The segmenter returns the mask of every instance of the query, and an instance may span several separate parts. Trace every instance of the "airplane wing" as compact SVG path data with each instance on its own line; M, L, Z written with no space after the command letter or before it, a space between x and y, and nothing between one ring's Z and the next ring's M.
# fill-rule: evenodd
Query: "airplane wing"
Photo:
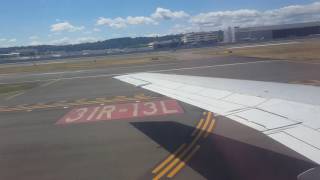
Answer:
M137 73L128 75L116 76L115 78L128 83L144 88L201 108L229 118L233 120L257 130L317 163L320 165L320 87L290 84L243 80L204 77L168 74L146 73Z

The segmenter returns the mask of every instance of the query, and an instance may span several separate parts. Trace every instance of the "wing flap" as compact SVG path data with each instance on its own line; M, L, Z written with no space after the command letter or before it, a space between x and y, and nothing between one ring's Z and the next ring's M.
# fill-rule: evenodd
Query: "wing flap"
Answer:
M297 127L284 130L284 132L298 139L299 139L304 142L311 145L319 150L320 150L320 133L317 131L301 125L299 126L297 126Z
M268 112L257 109L250 109L248 110L239 112L233 115L237 115L237 116L247 120L250 122L257 124L264 127L266 131L267 130L273 130L282 128L294 125L298 123L284 117L277 115L273 113Z
M316 148L308 144L303 141L292 136L284 132L279 132L268 136L279 142L285 145L291 149L301 154L319 164L320 162L320 158L319 149Z
M181 101L186 103L200 107L204 109L215 112L219 114L227 114L234 110L242 109L246 107L241 105L240 105L209 97L205 96L202 96L197 93L189 93L182 91L178 91L174 89L167 88L152 84L152 85L143 86L145 87L143 88L153 91Z
M238 104L244 105L247 106L256 106L266 101L266 99L264 98L253 96L245 95L235 93L237 94L233 94L224 98L223 99L223 100Z
M307 126L314 129L319 129L320 127L320 107L316 105L312 105L303 103L289 101L285 100L277 99L270 99L270 100L258 106L260 108L267 111L272 112L296 121L300 121L304 123Z

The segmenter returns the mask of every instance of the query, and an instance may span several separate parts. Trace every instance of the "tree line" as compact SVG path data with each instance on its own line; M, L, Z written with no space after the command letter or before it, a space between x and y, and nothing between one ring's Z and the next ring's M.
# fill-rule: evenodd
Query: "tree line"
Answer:
M180 39L182 35L178 34L179 35L170 35L155 37L137 37L133 38L129 37L118 38L101 41L94 42L88 43L75 44L65 45L48 45L30 46L12 47L4 48L0 48L0 54L4 54L27 49L31 49L36 51L40 54L45 53L57 51L62 51L69 52L73 51L92 50L114 49L133 48L144 47L148 45L148 43L150 43L156 41L176 40Z

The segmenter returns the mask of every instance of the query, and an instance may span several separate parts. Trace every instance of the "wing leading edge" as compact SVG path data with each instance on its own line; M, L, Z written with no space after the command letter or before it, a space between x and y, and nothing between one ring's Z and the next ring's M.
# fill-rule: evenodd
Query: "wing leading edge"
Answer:
M227 117L233 120L257 130L317 163L320 165L320 88L311 86L297 85L267 82L204 77L149 73L137 73L128 75L116 76L115 78L120 80L164 95Z

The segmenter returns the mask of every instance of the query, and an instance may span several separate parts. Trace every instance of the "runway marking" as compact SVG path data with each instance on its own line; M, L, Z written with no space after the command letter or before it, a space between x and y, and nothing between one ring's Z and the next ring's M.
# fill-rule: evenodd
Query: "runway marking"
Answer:
M14 98L24 94L26 92L22 91L24 92L17 92L17 93L5 98L5 100L9 100L14 99Z
M211 112L207 112L209 113L203 113L204 117L205 115L205 121L203 117L198 123L197 128L199 128L199 131L196 131L195 135L196 135L192 140L190 144L185 145L185 144L181 145L174 153L169 155L166 159L155 168L152 172L152 173L156 175L154 176L153 180L158 180L160 179L167 174L167 177L170 178L174 177L179 171L185 167L186 163L190 161L194 154L198 151L200 147L201 146L196 144L199 143L200 138L206 138L208 133L212 131L214 127L215 120L214 120Z
M173 177L184 167L185 167L186 163L188 163L195 153L200 149L200 145L198 145L190 152L192 153L188 154L184 161L181 162L167 175L168 178L172 178Z
M0 74L0 77L4 77L12 74Z
M39 104L40 103L34 104L27 104L19 105L11 107L4 107L0 108L0 113L3 112L13 112L17 111L34 110L40 110L54 108L60 108L78 106L85 105L104 104L117 103L130 102L143 101L157 99L161 98L158 96L148 96L144 94L137 94L132 97L121 96L112 97L96 98L91 100L83 101L83 99L79 99L82 101L76 100L71 102L63 101L54 102L48 103L47 104L43 103Z
M215 125L215 121L216 122L213 118L210 123L209 127L206 132L204 136L204 137L208 137L209 135L212 131Z
M160 99L158 100L148 101L136 103L136 102L121 104L113 104L105 105L101 106L101 105L85 107L81 107L73 109L56 122L56 124L62 124L79 123L90 122L111 120L128 119L139 117L158 116L163 115L180 114L184 112L183 110L177 101L172 99Z
M197 125L196 129L194 129L193 133L190 135L193 136L200 130L200 128L202 125L204 121L204 119L200 119L200 121Z
M168 163L178 155L176 154L179 154L186 146L186 144L182 144L173 154L171 154L161 163L152 171L152 173L156 173L161 169Z
M53 84L59 81L59 79L55 79L57 80L53 80L48 82L41 85L39 86L41 87L45 87Z
M270 46L285 45L295 44L299 44L301 42L294 41L292 42L276 43L259 44L253 45L241 46L231 47L226 49L230 49L228 50L232 49L237 49L248 48L261 47Z
M217 67L221 67L230 66L241 65L248 64L263 63L274 62L278 62L280 61L270 60L266 60L264 61L258 61L238 63L231 63L227 64L213 65L201 66L191 67L181 68L177 68L162 70L151 71L141 72L142 73L155 73L160 72L177 71L185 70L202 69Z
M186 70L199 69L203 69L217 67L233 66L238 65L251 64L260 63L279 62L283 62L279 60L266 60L264 61L254 61L239 63L232 63L215 65L197 66L193 67L175 68L158 70L148 71L139 71L130 73L130 74L138 73L155 73L159 72L178 71ZM23 81L19 81L19 83L38 82L48 81L53 80L67 80L80 79L93 78L106 77L110 77L124 75L129 74L129 73L116 73L112 74L104 74L88 76L79 76L64 78L49 78L45 80L41 80ZM0 83L1 84L7 84L5 83ZM284 60L282 61L286 61L288 60Z
M85 70L67 71L52 72L44 73L31 73L25 75L32 76L37 76L48 75L65 74L79 73L84 72L105 71L104 70L106 69L101 69L102 68L98 69L89 69ZM143 65L131 66L113 67L107 68L110 69L114 70L117 69L136 68L151 67L156 66L173 65L177 65L180 63L178 62L175 62L171 63L167 63ZM12 74L3 74L5 75L14 75ZM0 74L0 78L2 75L2 74Z

